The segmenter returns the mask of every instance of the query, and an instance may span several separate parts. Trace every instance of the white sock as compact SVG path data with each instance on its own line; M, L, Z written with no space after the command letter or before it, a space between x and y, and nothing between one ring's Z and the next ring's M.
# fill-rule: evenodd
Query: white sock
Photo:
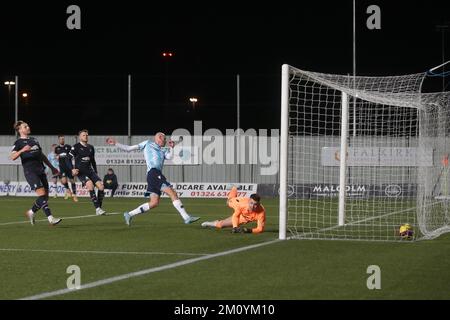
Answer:
M186 220L190 217L189 215L184 208L184 207L181 201L179 199L174 201L173 200L173 205L177 210L180 214L184 220Z
M54 219L52 215L51 215L47 217L49 222L51 223L53 220Z
M129 212L129 215L132 216L140 214L145 212L149 210L150 210L149 203L145 203L135 209Z

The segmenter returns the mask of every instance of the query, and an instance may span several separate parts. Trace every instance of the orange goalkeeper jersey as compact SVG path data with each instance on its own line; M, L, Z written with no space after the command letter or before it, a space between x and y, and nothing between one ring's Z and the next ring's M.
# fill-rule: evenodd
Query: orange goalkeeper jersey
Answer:
M232 218L233 227L238 227L239 225L255 221L257 221L257 227L252 229L252 233L259 233L264 230L265 220L265 208L261 204L254 210L250 210L249 207L250 198L242 197L237 197L229 200L228 205L234 210Z

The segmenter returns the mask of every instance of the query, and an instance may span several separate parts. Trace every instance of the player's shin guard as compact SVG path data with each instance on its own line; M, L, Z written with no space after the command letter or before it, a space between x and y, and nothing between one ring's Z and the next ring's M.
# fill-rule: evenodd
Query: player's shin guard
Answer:
M129 212L129 215L132 216L140 214L145 212L149 210L150 210L149 203L145 203L135 209Z
M100 207L98 201L97 197L94 190L93 191L89 191L91 200L93 203L95 207L95 208L99 208Z
M48 207L48 203L46 199L42 206L42 209L47 217L51 217L52 215L50 208Z
M47 197L45 196L39 196L36 200L33 205L33 207L31 207L31 211L33 211L33 213L36 213L39 209L45 207L43 206L47 206ZM48 212L44 213L47 214L47 213Z
M99 207L102 207L102 203L104 198L104 190L98 190L98 201Z
M46 196L39 196L36 200L31 209L33 212L34 213L35 213L40 209L44 206L43 205L47 203L47 199Z
M177 210L185 221L186 220L189 218L189 215L184 208L183 204L182 203L178 198L177 200L173 201L173 205Z

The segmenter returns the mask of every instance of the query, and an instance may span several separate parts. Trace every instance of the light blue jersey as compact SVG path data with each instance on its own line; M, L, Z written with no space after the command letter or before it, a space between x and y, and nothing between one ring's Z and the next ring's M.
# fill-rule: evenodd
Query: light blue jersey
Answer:
M161 147L154 142L147 140L139 143L139 150L144 150L144 157L146 161L147 167L147 173L153 168L157 169L161 171L163 167L165 159L168 159L168 154L170 153L170 149L166 147Z
M54 152L50 152L47 157L50 162L55 168L59 170L59 162L57 158L56 159L56 154Z

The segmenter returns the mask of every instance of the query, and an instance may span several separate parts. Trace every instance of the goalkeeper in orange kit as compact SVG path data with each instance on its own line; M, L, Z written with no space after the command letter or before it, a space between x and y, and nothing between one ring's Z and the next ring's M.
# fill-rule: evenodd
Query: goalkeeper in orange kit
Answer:
M237 197L237 188L233 187L228 196L227 205L234 210L233 215L223 220L208 221L201 224L202 227L218 228L219 229L227 227L232 227L232 233L259 233L263 232L265 224L265 209L260 202L260 196L257 194L253 194L249 197ZM257 220L257 228L250 228L242 227L240 226Z

